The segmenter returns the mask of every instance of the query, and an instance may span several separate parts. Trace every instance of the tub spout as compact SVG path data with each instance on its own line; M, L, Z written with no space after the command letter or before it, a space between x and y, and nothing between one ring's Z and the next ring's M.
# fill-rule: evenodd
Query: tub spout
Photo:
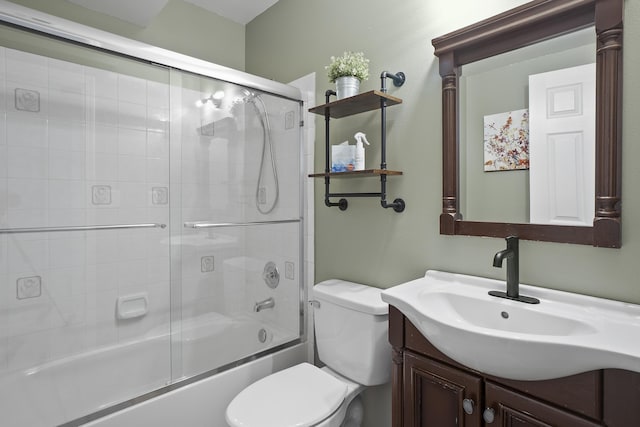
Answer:
M254 312L259 312L264 309L271 308L275 307L275 300L271 297L270 297L265 300L261 301L255 303L254 308Z

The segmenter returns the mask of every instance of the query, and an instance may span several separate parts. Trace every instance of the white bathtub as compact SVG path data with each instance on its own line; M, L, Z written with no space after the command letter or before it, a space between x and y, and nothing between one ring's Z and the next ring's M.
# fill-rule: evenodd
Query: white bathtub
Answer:
M291 334L271 328L248 316L233 319L214 313L185 321L180 329L176 328L173 345L168 331L155 330L139 341L107 347L46 364L29 370L0 374L0 414L2 427L51 427L82 417L113 405L161 388L172 382L171 348L174 352L173 379L185 378L232 363L240 359L295 339ZM256 368L249 364L233 369L234 384L273 372L276 363L272 356L265 356L265 362L258 363ZM232 387L227 384L218 384L216 377L223 375L226 379L230 374L226 371L204 379L213 393L211 399L227 396ZM178 389L156 398L165 401L182 393L192 392L205 383L201 381ZM118 426L206 425L202 424L164 424L165 418L161 417L151 424L119 422ZM294 353L291 364L304 360L304 351L287 351L282 354ZM265 329L267 338L263 344L258 338L259 329ZM182 362L176 368L175 357L179 348ZM288 355L279 362L287 365ZM202 410L211 411L211 403ZM111 414L108 419L118 418ZM207 425L224 426L216 423ZM102 425L100 421L93 425Z

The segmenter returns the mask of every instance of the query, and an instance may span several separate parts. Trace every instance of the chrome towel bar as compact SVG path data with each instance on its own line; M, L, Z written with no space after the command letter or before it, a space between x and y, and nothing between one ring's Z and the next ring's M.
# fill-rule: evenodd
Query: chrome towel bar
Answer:
M255 222L231 223L218 223L196 222L185 222L184 225L185 228L191 228L195 229L208 228L235 227L253 226L258 225L277 224L298 223L302 220L298 219L289 219L287 220L259 221Z
M0 229L0 234L12 234L29 233L52 232L86 231L101 230L128 229L153 228L166 228L166 224L154 223L145 223L141 224L126 224L104 225L74 226L46 227L18 228Z

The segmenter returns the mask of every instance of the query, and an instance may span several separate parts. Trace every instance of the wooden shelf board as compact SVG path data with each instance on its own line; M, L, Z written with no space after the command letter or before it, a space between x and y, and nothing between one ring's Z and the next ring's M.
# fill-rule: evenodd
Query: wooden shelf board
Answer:
M385 175L401 175L404 173L402 171L398 171L382 169L365 169L367 170L344 172L316 173L307 175L310 177L317 178L324 177L328 176L334 178L352 178L365 177Z
M361 113L380 109L380 103L381 99L386 99L386 104L388 107L402 103L402 99L392 96L377 90L373 90L368 92L362 93L357 95L314 107L309 109L309 112L325 116L325 111L328 109L331 118L341 118Z

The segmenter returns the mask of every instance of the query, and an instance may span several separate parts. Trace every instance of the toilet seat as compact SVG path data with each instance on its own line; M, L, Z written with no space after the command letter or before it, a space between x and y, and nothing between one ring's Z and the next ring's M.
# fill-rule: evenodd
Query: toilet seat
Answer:
M348 385L324 371L308 363L300 364L268 376L252 384L237 395L229 405L226 412L226 420L233 427L310 427L317 424L335 412L343 402L347 394Z

